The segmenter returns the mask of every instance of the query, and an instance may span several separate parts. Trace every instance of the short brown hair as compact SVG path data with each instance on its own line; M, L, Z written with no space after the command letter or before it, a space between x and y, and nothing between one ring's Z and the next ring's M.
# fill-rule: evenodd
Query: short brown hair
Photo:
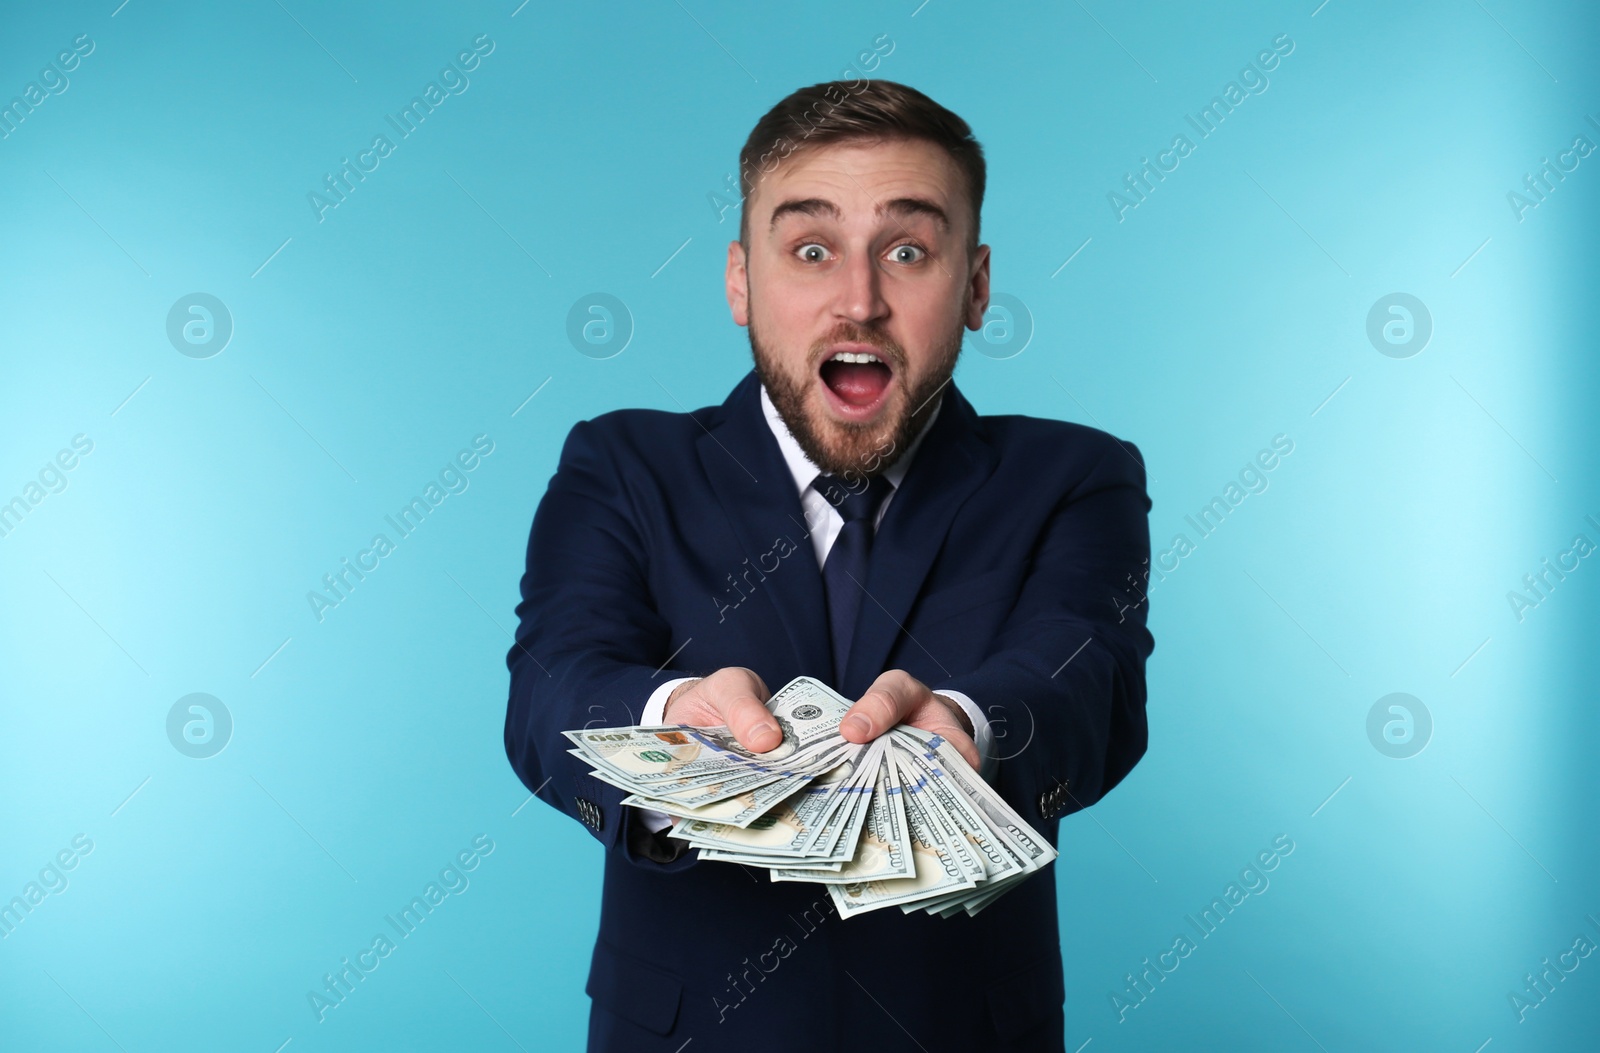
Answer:
M973 222L968 249L976 249L987 172L982 148L966 121L917 90L892 81L861 78L854 81L830 81L797 90L779 102L757 122L740 153L741 191L747 202L760 175L774 170L783 159L798 151L837 142L906 139L926 140L945 150L965 177ZM747 209L741 209L740 241L748 248L749 222Z

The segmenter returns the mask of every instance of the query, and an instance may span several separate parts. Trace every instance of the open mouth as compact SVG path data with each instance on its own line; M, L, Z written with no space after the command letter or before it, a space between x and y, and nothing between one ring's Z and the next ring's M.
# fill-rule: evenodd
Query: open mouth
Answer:
M836 347L833 354L822 362L819 371L820 378L836 411L847 417L858 418L871 416L883 402L893 379L892 369L876 351L866 346Z

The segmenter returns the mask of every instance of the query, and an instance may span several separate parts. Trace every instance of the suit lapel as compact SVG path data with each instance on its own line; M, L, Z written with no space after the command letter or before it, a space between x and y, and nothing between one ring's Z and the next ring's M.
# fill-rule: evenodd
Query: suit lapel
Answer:
M837 689L852 698L859 697L881 671L960 507L992 472L996 458L991 446L978 434L977 415L952 383L946 387L939 416L916 451L913 462L880 523L873 544L868 575L844 681ZM929 655L937 665L939 656Z
M783 624L802 673L832 683L832 657L825 594L794 480L761 410L758 380L753 370L731 391L718 420L697 439L697 453L711 486L744 551L727 554L728 572L738 575L766 556L769 564L776 540L786 538L798 548L762 579L761 591ZM845 695L858 698L881 671L961 506L991 474L996 458L991 446L979 435L976 413L952 382L946 389L938 418L929 430L877 531L844 683L833 685Z
M776 570L765 574L760 589L766 599L758 601L772 604L788 635L800 669L806 675L831 683L832 656L823 586L794 480L761 409L759 380L753 370L735 388L722 407L721 420L697 439L697 452L712 489L737 536L743 553L720 554L736 577L746 569L741 558L757 569L763 556L771 567L775 542L784 537L799 549L783 558Z

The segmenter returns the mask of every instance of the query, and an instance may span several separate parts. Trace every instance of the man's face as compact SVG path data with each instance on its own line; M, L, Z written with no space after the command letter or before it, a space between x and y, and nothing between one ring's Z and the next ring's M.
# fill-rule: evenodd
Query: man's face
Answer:
M730 243L726 275L727 295L735 323L747 326L757 373L798 444L821 470L849 476L874 475L894 462L936 407L960 353L962 328L979 329L989 296L989 246L967 251L973 223L962 173L940 147L917 139L836 144L795 151L759 180L746 201L749 247Z

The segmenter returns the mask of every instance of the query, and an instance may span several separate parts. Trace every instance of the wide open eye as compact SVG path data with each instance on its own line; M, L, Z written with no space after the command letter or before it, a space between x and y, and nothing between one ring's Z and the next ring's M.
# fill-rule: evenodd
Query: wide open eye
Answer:
M795 250L802 260L813 263L822 262L829 256L828 250L821 243L804 243Z
M910 264L919 262L928 255L920 246L910 243L905 243L890 249L890 257L894 262Z

